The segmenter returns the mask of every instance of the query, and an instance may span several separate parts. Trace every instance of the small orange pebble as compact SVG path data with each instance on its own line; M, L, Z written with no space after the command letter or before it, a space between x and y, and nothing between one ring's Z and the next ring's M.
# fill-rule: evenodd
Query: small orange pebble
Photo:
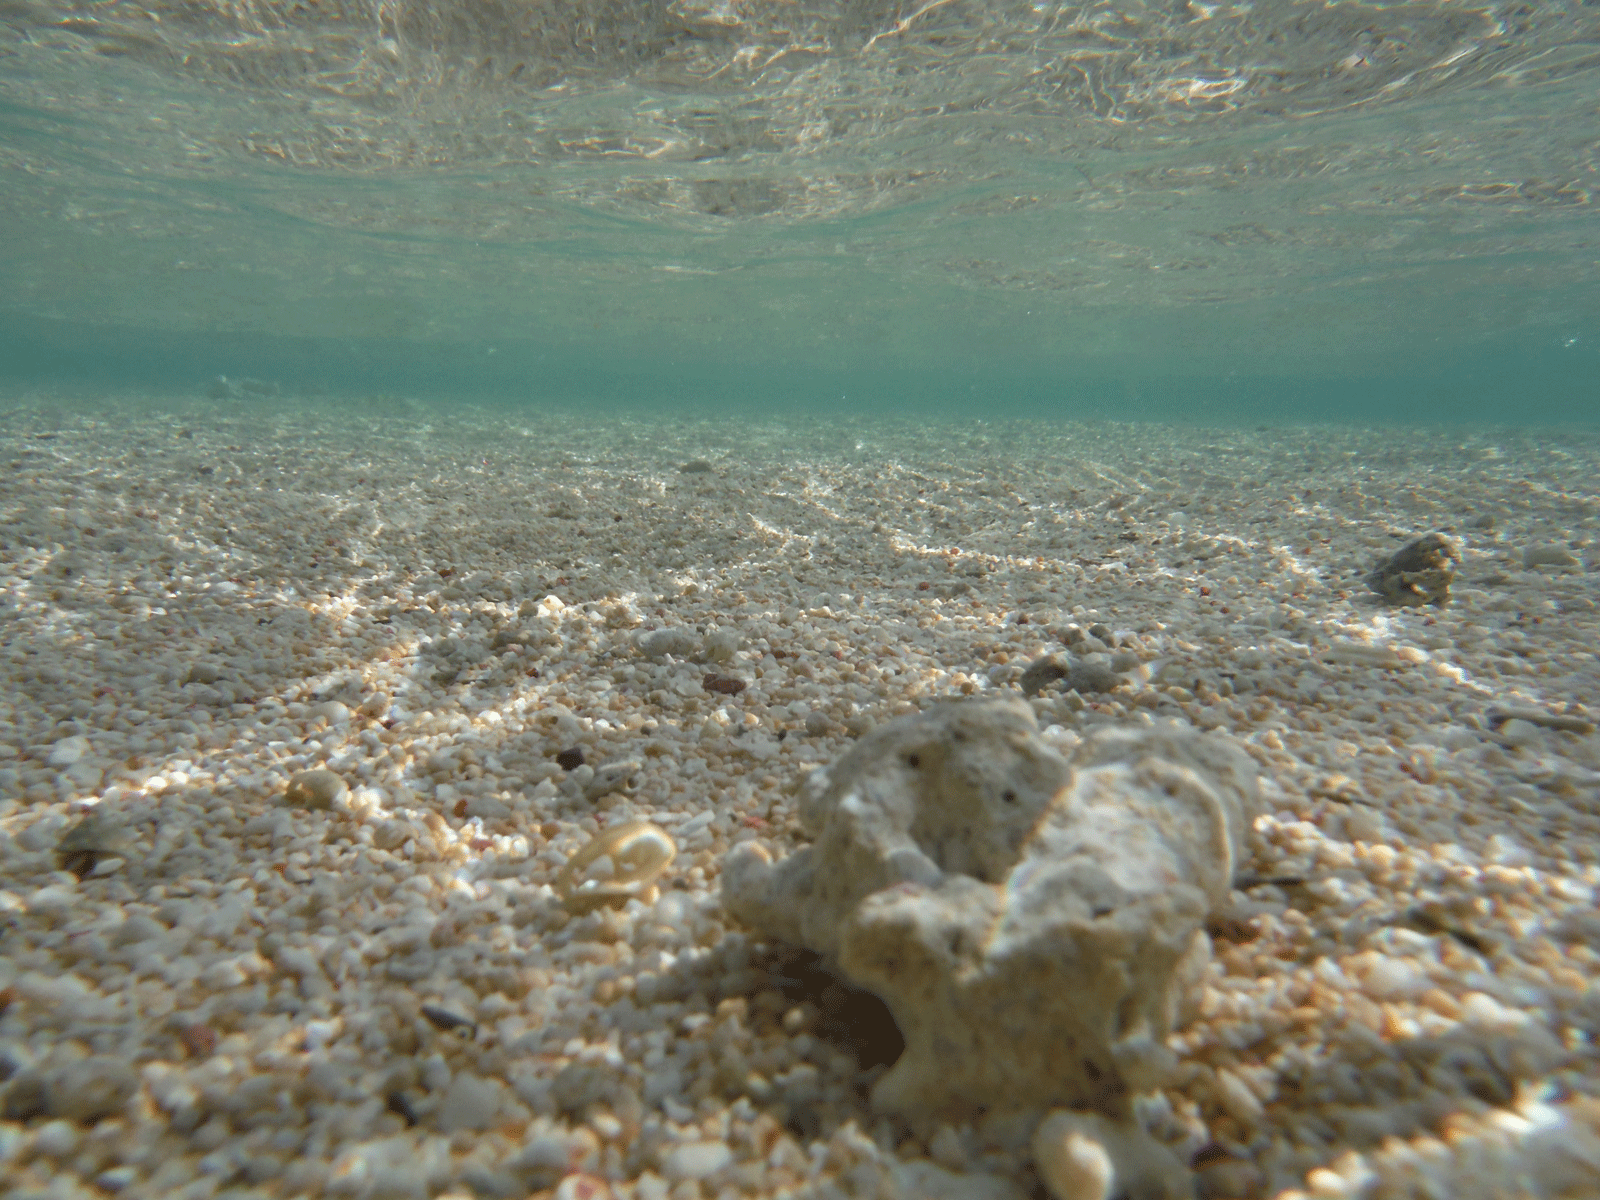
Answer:
M467 800L461 797L454 806L453 812L456 817L465 817L467 809Z
M1419 997L1420 1003L1439 1015L1451 1019L1459 1018L1461 1011L1459 1003L1451 996L1439 988L1431 988Z

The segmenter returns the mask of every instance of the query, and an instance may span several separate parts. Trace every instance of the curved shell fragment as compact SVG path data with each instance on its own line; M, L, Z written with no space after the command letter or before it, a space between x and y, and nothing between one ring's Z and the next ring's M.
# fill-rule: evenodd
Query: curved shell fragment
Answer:
M557 891L569 912L580 915L604 906L621 907L634 897L647 901L655 891L653 883L671 863L677 852L676 843L663 829L649 822L640 821L625 824L602 832L579 850L566 864L557 880ZM582 880L583 872L604 857L610 858L614 869L612 878L604 881Z

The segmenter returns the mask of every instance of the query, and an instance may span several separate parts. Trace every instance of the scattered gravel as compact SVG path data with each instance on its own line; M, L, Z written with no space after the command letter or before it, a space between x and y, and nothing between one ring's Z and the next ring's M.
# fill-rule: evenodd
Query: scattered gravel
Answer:
M1026 1121L907 1125L873 1115L861 1099L899 1051L870 1006L785 948L760 944L716 903L721 856L742 840L796 848L795 783L874 726L939 697L1020 694L1028 664L1060 656L1027 680L1045 733L1069 747L1096 725L1166 717L1233 732L1260 765L1269 807L1194 1017L1169 1043L1181 1066L1175 1084L1138 1102L1143 1125L1217 1197L1586 1196L1599 1192L1600 736L1595 733L1600 440L1591 434L1304 429L1207 431L1098 423L1023 425L571 418L378 402L299 409L259 398L200 407L130 400L115 411L27 401L0 414L0 1031L0 1191L56 1197L554 1196L646 1200L731 1196L1029 1196L1038 1187ZM1407 542L1436 531L1458 548L1447 602L1387 604L1364 580ZM635 863L598 853L562 882L583 848L628 825L648 826Z

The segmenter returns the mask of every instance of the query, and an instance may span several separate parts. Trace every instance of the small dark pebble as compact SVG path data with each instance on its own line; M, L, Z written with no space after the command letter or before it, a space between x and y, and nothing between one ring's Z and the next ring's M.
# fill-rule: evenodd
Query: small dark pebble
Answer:
M1227 1148L1218 1143L1212 1142L1204 1146L1196 1152L1191 1162L1191 1167L1197 1170L1205 1166L1220 1162L1233 1161L1233 1155Z
M702 686L706 691L729 695L735 695L745 690L747 684L742 680L734 677L708 673L703 677Z
M416 1126L418 1119L418 1115L404 1092L397 1090L389 1093L386 1098L386 1106L389 1111L401 1117L408 1127Z
M1296 875L1274 876L1264 876L1246 875L1238 878L1233 886L1246 891L1264 886L1296 887L1305 885L1308 881L1307 877Z
M61 852L58 855L58 861L62 870L72 873L81 881L93 873L98 861L98 852L91 850Z
M563 750L555 755L556 764L566 771L574 770L585 762L584 754L581 748L575 747Z
M48 1111L48 1094L44 1079L36 1071L24 1071L13 1078L4 1092L0 1094L0 1118L11 1121L25 1121L44 1114Z
M1223 940L1236 945L1248 943L1257 939L1260 935L1260 929L1254 922L1227 915L1218 915L1206 923L1206 932L1215 940Z
M441 1031L456 1031L466 1038L475 1036L477 1026L473 1021L441 1007L430 1005L422 1005L419 1012Z

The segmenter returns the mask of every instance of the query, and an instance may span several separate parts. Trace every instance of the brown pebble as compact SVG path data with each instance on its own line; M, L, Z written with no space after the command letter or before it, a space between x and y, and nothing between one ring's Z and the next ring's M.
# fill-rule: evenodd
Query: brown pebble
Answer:
M215 1050L218 1040L218 1034L209 1026L201 1022L181 1027L178 1031L178 1036L191 1056L197 1058L209 1057Z
M45 1082L36 1071L24 1071L13 1078L0 1096L0 1119L11 1121L25 1121L46 1113L48 1106L48 1097Z
M747 684L742 680L735 677L719 675L714 673L708 673L703 677L702 686L706 691L729 695L735 695L745 690Z
M566 771L575 770L585 762L584 752L578 746L560 751L555 757L556 764Z

